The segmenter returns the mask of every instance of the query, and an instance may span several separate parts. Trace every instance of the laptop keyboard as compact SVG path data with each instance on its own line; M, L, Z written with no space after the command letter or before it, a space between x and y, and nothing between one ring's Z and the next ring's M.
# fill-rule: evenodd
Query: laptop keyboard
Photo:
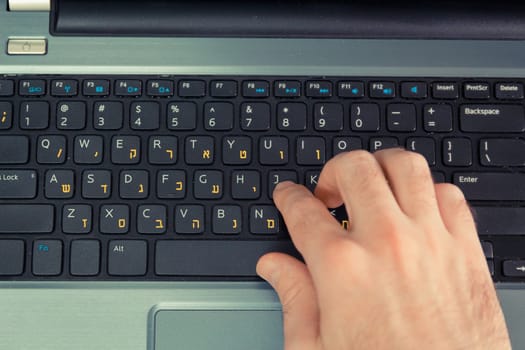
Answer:
M292 180L314 190L323 164L336 154L356 149L376 150L401 146L425 156L436 182L452 182L462 189L473 208L482 245L494 282L525 282L525 140L524 81L507 79L423 78L175 76L0 76L0 280L177 280L200 279L239 280L254 279L256 259L268 251L283 251L297 256L282 219L272 202L272 190L279 181ZM349 227L344 208L330 210L343 227Z

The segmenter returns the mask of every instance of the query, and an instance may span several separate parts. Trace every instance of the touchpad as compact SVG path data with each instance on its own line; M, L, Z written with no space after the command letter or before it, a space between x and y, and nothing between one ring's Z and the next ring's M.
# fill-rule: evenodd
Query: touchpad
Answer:
M154 350L161 350L247 350L274 350L283 348L282 314L280 310L158 310L154 317Z

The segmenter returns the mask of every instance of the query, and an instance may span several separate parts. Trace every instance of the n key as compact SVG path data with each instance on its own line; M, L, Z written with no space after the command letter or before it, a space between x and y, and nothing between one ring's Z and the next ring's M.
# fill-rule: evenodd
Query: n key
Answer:
M325 163L326 159L325 142L323 138L319 137L299 137L297 140L297 164L302 165L321 165Z
M279 232L279 217L278 210L274 206L266 205L261 206L252 206L250 210L250 232L254 234L275 234Z

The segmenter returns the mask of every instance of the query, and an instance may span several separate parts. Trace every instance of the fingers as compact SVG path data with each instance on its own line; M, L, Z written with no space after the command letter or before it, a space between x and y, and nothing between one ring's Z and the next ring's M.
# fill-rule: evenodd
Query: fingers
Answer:
M344 232L322 202L316 198L303 186L295 184L291 182L284 182L277 185L273 193L274 202L283 216L285 222L293 242L308 264L320 262L323 246L341 238Z
M402 213L388 184L382 169L376 159L371 153L364 151L354 151L347 153L340 154L328 162L321 173L315 194L321 200L329 207L336 207L344 202L351 220L352 230L358 231L359 225L370 227L370 222L375 217L399 217Z
M374 155L383 169L390 186L401 209L408 217L412 218L421 223L427 223L433 226L441 223L435 191L434 184L427 161L423 156L417 153L408 151L398 148L377 151Z
M290 350L305 350L314 349L319 333L319 313L317 299L312 279L305 265L294 258L284 254L278 253L269 253L261 258L257 265L257 273L264 279L270 283L277 293L281 302L283 310L285 349Z
M480 243L476 233L477 232L471 211L461 190L456 185L442 183L442 184L435 184L435 192L441 217L446 228L453 236L465 238L478 244Z

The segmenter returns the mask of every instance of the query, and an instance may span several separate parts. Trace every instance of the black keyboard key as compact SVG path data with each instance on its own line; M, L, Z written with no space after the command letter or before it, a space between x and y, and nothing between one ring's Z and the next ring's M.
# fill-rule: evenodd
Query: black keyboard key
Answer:
M352 131L378 131L380 126L380 112L378 104L364 103L355 103L351 105L350 119L351 127Z
M37 276L56 276L61 274L62 270L62 265L63 243L59 240L35 240L33 244L32 265L32 273Z
M306 97L321 98L327 98L332 96L332 83L329 81L307 81L306 84Z
M222 156L222 160L224 164L233 165L242 165L251 163L252 155L252 151L251 138L243 136L231 136L223 138Z
M75 192L75 186L74 172L71 170L50 170L46 172L44 187L45 187L44 193L46 198L51 199L65 199L72 198Z
M120 198L125 199L143 199L149 197L149 175L147 171L141 170L125 170L120 173L119 192Z
M178 142L177 137L173 136L153 136L149 138L148 156L148 160L150 164L174 164L177 162L178 148Z
M128 205L103 205L100 209L100 232L104 234L125 234L129 231L130 215L130 211Z
M448 132L452 131L453 127L453 111L451 106L447 104L426 104L423 108L423 126L426 132Z
M432 96L437 99L457 99L459 96L459 88L458 84L451 82L437 82L432 84Z
M4 130L9 129L12 127L13 117L13 107L11 102L0 102L0 130Z
M24 164L28 162L29 156L29 139L25 136L6 136L2 135L0 138L0 164Z
M523 84L519 83L497 83L495 87L495 95L497 99L510 100L519 100L524 98L524 91Z
M204 206L198 205L177 205L175 208L175 232L178 234L200 234L204 232L205 226L204 228L205 219L204 210Z
M212 164L214 160L214 139L209 136L191 136L186 138L185 145L185 160L187 164L194 164L201 165Z
M443 140L443 145L442 149L443 159L443 163L448 166L468 166L472 165L472 147L470 139L464 138L447 138Z
M480 104L478 105L462 105L460 108L460 126L462 131L467 132L487 132L491 133L500 132L521 132L525 131L525 114L524 107L520 105L514 105Z
M68 80L53 80L51 83L51 95L57 97L67 97L76 96L78 93L78 82L75 80L66 79Z
M373 98L394 98L396 95L396 91L395 84L391 82L371 82L370 85L370 97Z
M260 138L259 145L259 162L264 165L282 165L288 163L288 156L289 148L288 139L285 137L276 136L274 137L264 137Z
M93 118L94 128L100 130L120 130L123 126L123 106L121 102L105 102L99 101L94 104L93 111Z
M287 181L291 181L298 184L298 180L297 171L284 170L282 171L270 171L268 177L268 194L269 198L273 199L273 192L277 184L281 182Z
M296 151L297 149L297 165L323 165L326 161L326 150L325 139L321 137L298 137Z
M519 173L487 173L474 172L470 173L455 173L453 182L463 191L467 200L472 200L487 201L491 200L496 201L520 201L525 200L525 174Z
M486 258L489 259L494 258L493 246L492 243L488 242L481 242L482 249Z
M161 234L165 233L167 229L166 225L166 221L167 217L166 207L162 205L142 205L137 208L137 231L142 234Z
M0 233L15 234L21 233L24 234L45 233L49 233L53 232L54 224L54 206L50 205L12 205L0 204ZM27 220L27 217L31 217L31 220Z
M204 97L206 93L205 82L201 80L183 80L179 81L178 88L178 95L181 97L192 97L196 98L200 97Z
M40 96L45 95L46 91L46 81L44 80L20 80L19 85L19 95L24 96Z
M299 255L290 241L228 241L210 240L206 241L178 240L162 240L157 242L155 250L155 271L156 275L173 276L257 276L255 269L258 259L263 255L270 252L283 252L298 257Z
M270 112L270 108L269 104L265 103L243 103L241 106L241 129L248 131L262 131L270 129L270 121L271 117Z
M361 138L355 137L337 137L333 139L333 156L335 156L343 152L348 152L354 150L362 149L363 147Z
M427 97L427 84L423 82L404 82L402 83L401 84L401 95L403 98L412 99L423 99Z
M482 165L487 166L525 166L525 141L522 139L512 139L493 138L489 139L480 139L480 160Z
M210 82L210 93L211 97L227 98L236 97L237 95L237 82L230 80L215 80Z
M11 276L20 275L24 272L25 250L25 245L23 240L0 240L0 257L2 257L0 261L0 276Z
M146 274L147 266L147 242L140 240L113 240L109 242L108 249L108 274L114 276L141 276Z
M57 103L56 118L56 124L57 129L67 130L80 130L85 128L86 124L86 106L84 102L73 102L65 101Z
M258 199L260 196L260 186L261 181L259 172L254 170L242 170L240 171L233 171L231 177L231 194L233 199Z
M525 236L525 207L502 207L490 206L486 207L476 206L471 207L474 217L479 235L521 235Z
M96 240L75 240L71 242L70 255L70 273L74 276L97 276L100 272L100 242Z
M5 96L10 96L14 95L14 83L12 80L0 79L0 96L4 97Z
M141 139L137 136L116 136L112 138L111 159L112 163L117 164L136 164L140 162L141 156Z
M131 104L130 109L130 125L131 129L138 130L157 130L160 126L160 105L155 102L136 102Z
M115 95L125 97L132 97L141 96L142 92L142 82L139 80L117 80L115 83Z
M67 151L67 144L65 136L57 135L52 135L50 136L39 136L37 143L37 162L41 164L62 164L66 161Z
M222 198L223 194L223 174L221 171L211 170L206 170L204 171L195 171L194 176L193 182L194 188L194 197L197 199L218 199Z
M103 159L103 149L104 141L102 136L88 135L83 136L79 136L75 137L74 142L74 162L78 164L100 164Z
M503 262L503 273L505 276L512 277L525 277L525 260L506 260L504 261Z
M111 172L106 170L89 170L82 173L82 197L88 199L101 199L110 198L112 191Z
M306 130L307 124L307 106L303 103L279 103L277 107L277 126L279 130L288 131L299 131Z
M88 96L105 96L109 95L110 91L110 84L109 80L84 80L83 83L83 95Z
M412 132L416 130L416 110L414 105L410 104L389 104L387 107L387 127L389 131L398 132Z
M280 222L278 209L273 206L269 205L258 205L256 206L251 206L250 211L249 221L250 231L253 234L277 234L280 229Z
M164 199L183 199L186 195L186 173L182 170L165 170L163 171L159 171L157 175L157 197Z
M231 130L233 127L234 115L234 111L233 104L226 102L214 102L212 103L206 103L204 107L204 126L206 130L218 130L222 131Z
M285 98L300 97L301 95L301 83L298 81L276 81L274 84L274 93L275 97Z
M33 170L25 170L15 169L11 170L5 169L0 169L0 199L31 199L35 197L37 193L37 173Z
M489 99L491 94L490 89L490 84L486 83L470 82L464 84L463 89L464 94L465 98L470 99Z
M244 81L242 86L243 92L243 97L252 98L263 98L268 97L270 93L269 90L270 89L268 81Z
M237 234L241 233L242 227L242 214L240 206L228 205L224 205L220 206L214 206L212 214L212 229L213 233L218 234Z
M399 143L397 138L389 137L372 137L369 141L369 147L371 152L379 151L379 150L391 148L399 147Z
M338 96L342 98L359 98L364 97L364 90L365 92L364 84L363 82L343 81L342 81L338 83Z
M305 186L312 192L314 192L316 187L317 186L321 171L319 170L313 170L305 172Z
M92 206L83 204L81 205L64 205L62 212L62 230L64 233L79 234L86 234L91 232L92 226Z
M21 129L47 129L49 126L49 106L48 102L40 101L32 101L30 102L25 102L21 103L19 117L19 124Z
M314 105L314 128L318 131L338 131L342 130L344 125L343 121L344 117L343 106L337 103L318 103Z
M411 151L418 153L424 156L430 166L435 165L436 161L436 157L435 142L433 138L419 137L414 137L412 138L408 138L406 142L406 148Z
M148 80L146 90L147 95L155 97L168 97L173 96L174 92L174 85L173 81L169 80Z
M167 111L167 115L168 129L173 130L194 130L197 125L197 108L195 103L191 102L173 102L168 105Z

